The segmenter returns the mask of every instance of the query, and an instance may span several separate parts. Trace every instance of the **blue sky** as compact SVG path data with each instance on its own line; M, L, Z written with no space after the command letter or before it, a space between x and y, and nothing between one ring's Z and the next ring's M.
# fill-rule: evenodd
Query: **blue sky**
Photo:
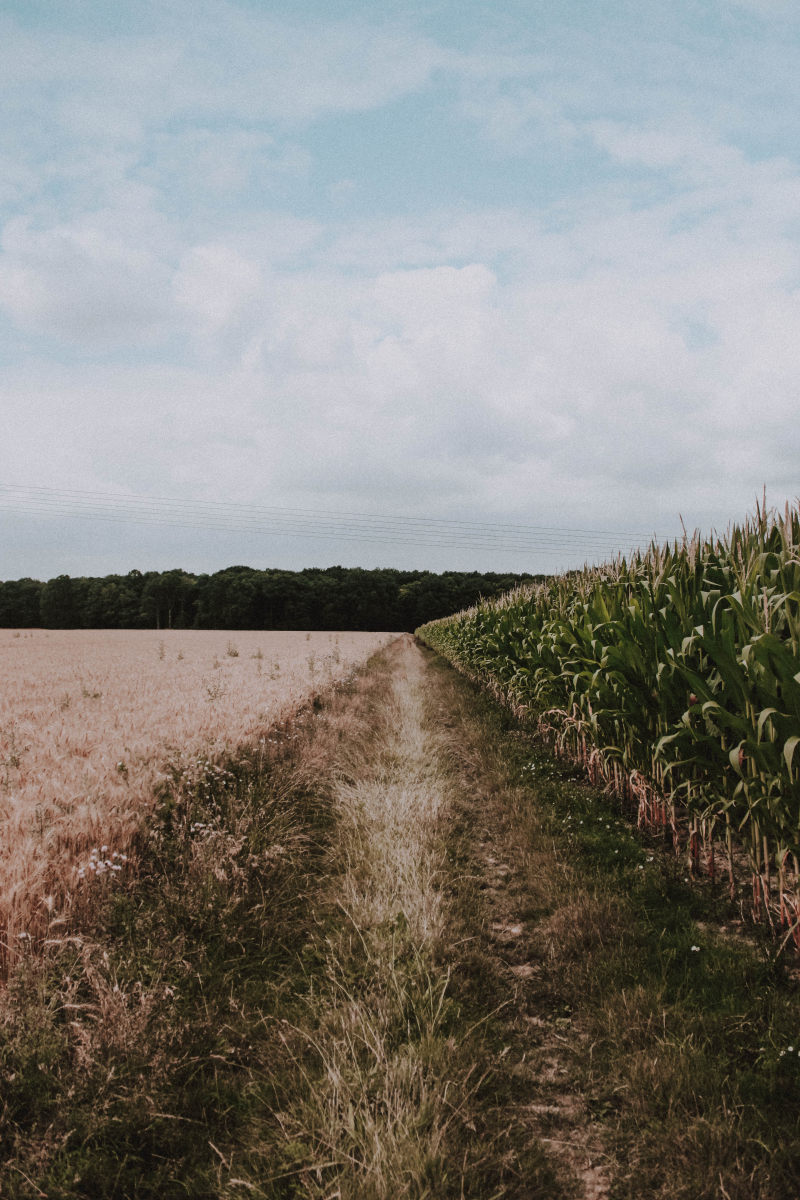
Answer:
M1 578L174 566L207 571L235 562L288 566L330 564L545 571L598 557L616 537L622 549L653 532L725 525L749 512L764 485L773 504L797 497L800 454L800 270L800 11L784 0L526 0L417 3L95 0L5 2L0 11L0 268ZM480 551L458 544L303 537L238 526L232 505L301 509L309 513L350 514L526 526L528 550L487 531ZM556 551L539 527L604 531ZM174 526L160 498L205 506L189 526ZM101 494L128 515L155 497L151 523L109 520Z

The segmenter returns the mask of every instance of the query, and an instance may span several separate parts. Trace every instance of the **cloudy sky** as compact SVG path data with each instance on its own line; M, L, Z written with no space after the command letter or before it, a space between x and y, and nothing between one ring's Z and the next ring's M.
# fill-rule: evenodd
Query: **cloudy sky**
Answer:
M5 0L0 9L0 413L0 579L169 567L352 565L535 571L569 566L685 525L719 528L751 511L763 485L776 505L800 494L800 7L792 0L117 0Z

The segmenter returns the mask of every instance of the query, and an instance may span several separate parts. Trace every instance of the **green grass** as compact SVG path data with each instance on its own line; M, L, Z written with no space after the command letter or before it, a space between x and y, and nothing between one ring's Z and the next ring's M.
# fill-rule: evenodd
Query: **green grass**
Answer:
M500 1106L513 1096L493 1062L500 1037L482 997L468 996L456 979L463 947L454 956L447 896L458 890L448 873L450 776L438 768L438 738L413 725L405 741L403 708L389 706L389 668L384 660L345 696L328 697L266 762L229 764L225 771L202 767L165 788L159 813L139 848L139 876L128 889L109 893L94 927L23 962L1 1004L0 1059L5 1085L0 1112L0 1190L4 1197L257 1197L271 1200L338 1195L349 1200L476 1200L515 1195L555 1200L555 1175L536 1139L507 1142ZM396 816L384 824L386 788L396 789Z
M516 913L530 925L525 957L537 969L525 999L557 1035L569 1069L569 1086L585 1098L588 1119L598 1121L613 1166L610 1196L616 1200L655 1196L677 1200L788 1200L800 1195L800 1010L797 967L762 930L743 936L740 912L729 902L725 887L691 881L684 860L656 840L640 835L623 817L618 806L584 783L579 772L538 749L509 713L438 661L456 719L455 741L473 746L470 773L488 798L482 815L470 814L466 833L474 841L477 825L498 826L506 857L517 855Z
M313 714L308 714L265 759L262 752L223 769L205 765L165 787L160 806L139 846L140 872L132 887L108 893L99 906L99 921L22 962L1 1002L0 1047L0 1177L3 1197L218 1197L252 1117L254 1103L262 1104L265 1084L275 1100L285 1086L283 1052L273 1019L292 1010L305 968L300 951L311 935L308 893L314 890L331 824L331 779L311 753Z

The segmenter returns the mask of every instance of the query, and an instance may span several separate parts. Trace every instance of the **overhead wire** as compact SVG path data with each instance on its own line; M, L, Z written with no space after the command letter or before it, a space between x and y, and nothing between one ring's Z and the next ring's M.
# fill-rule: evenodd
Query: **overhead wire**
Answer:
M99 521L128 521L159 526L172 526L266 535L388 543L392 545L444 547L478 551L524 553L559 550L577 554L609 556L656 537L632 531L591 530L556 526L473 521L394 514L376 514L227 502L184 500L175 498L125 495L119 493L0 483L0 509L26 515L74 517Z

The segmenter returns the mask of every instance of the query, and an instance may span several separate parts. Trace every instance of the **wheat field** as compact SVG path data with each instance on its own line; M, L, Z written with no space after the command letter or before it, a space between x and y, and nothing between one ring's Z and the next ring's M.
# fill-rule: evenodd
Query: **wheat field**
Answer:
M210 766L241 747L257 742L315 691L347 677L358 664L397 635L386 633L312 633L294 632L18 630L0 629L0 807L4 834L0 851L0 936L5 961L12 961L30 938L53 924L74 896L97 884L98 875L122 875L129 868L127 850L159 783L167 774Z

